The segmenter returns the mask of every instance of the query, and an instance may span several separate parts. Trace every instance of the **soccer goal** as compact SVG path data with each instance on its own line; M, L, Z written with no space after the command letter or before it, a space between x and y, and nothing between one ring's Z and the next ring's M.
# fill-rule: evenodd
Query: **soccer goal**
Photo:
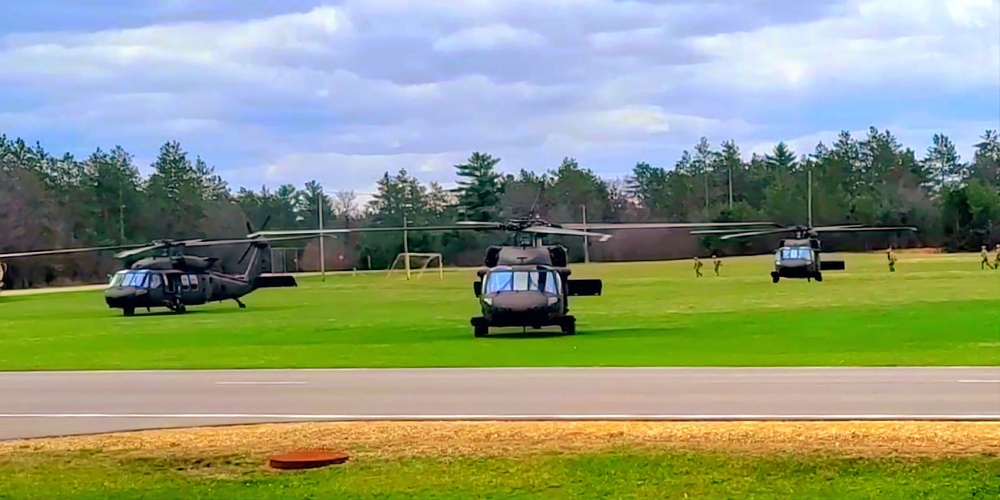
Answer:
M418 278L422 276L425 270L436 260L440 278L443 278L443 265L441 253L399 253L396 257L387 272L386 277L390 276L394 270L396 270L402 260L406 275L406 279L410 280L411 272L415 269L413 263L419 264Z

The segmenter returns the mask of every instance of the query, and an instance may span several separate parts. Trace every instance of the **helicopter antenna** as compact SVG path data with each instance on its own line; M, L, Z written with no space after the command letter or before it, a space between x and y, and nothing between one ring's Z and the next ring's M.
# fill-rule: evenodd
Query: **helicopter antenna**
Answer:
M529 219L534 218L535 212L539 200L544 186L540 184L536 193L536 196L529 211Z

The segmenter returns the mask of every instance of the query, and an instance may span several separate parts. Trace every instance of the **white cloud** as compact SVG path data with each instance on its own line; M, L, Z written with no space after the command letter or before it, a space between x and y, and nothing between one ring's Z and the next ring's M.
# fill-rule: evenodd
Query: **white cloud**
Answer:
M765 0L745 3L694 1L531 0L447 2L440 0L345 1L340 5L246 21L189 22L88 33L37 33L9 35L0 40L0 88L43 97L46 103L33 112L19 110L0 114L0 124L41 133L49 126L88 132L92 137L144 137L156 144L173 138L214 149L212 155L239 155L240 160L211 159L231 166L235 182L250 185L312 178L361 189L385 171L405 167L425 180L448 181L453 165L475 150L498 153L511 168L542 168L564 156L584 155L608 172L626 169L646 155L668 155L707 134L714 144L733 137L748 149L773 138L760 124L776 112L807 104L817 109L825 98L846 102L855 93L885 93L887 100L913 91L932 96L936 91L1000 90L1000 21L999 0ZM840 126L802 115L794 135L809 136ZM196 8L192 3L164 0L160 7L177 12ZM893 124L900 116L872 116L864 121Z
M459 52L485 50L507 46L528 47L526 48L539 47L545 43L545 38L540 34L529 30L514 28L505 23L501 23L464 29L439 39L433 45L435 50L446 52Z
M782 93L806 88L813 92L826 92L846 84L856 88L868 88L902 84L963 90L973 88L995 88L1000 85L1000 0L850 0L845 15L821 19L807 23L766 28L751 32L723 34L693 40L695 45L715 58L716 62L706 68L702 78L714 87L731 91ZM993 20L997 22L972 23L972 19Z

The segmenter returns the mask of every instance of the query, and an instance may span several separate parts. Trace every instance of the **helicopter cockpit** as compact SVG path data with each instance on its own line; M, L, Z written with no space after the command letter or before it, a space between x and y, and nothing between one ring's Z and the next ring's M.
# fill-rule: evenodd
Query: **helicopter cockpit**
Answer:
M490 294L513 292L540 292L546 295L555 296L559 295L560 284L559 277L554 270L545 270L529 271L525 270L492 270L486 280L483 293Z
M123 270L116 273L112 278L109 284L109 288L125 288L127 287L145 289L155 289L160 288L163 282L160 274L144 270Z
M776 262L779 262L787 260L794 260L810 262L813 260L813 250L807 246L795 246L793 247L781 247L776 253Z

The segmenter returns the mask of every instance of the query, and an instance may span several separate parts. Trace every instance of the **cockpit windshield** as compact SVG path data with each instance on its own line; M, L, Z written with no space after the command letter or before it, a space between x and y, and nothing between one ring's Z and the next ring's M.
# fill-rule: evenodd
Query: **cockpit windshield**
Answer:
M780 250L780 260L801 260L812 261L812 250L808 247L785 247Z
M554 271L548 270L541 271L494 271L489 274L484 287L484 293L497 293L531 291L539 291L545 294L554 296L558 295L559 286L558 277Z
M144 288L148 289L159 288L161 284L161 278L159 274L141 270L139 271L120 271L114 275L109 286L113 288L127 287Z

